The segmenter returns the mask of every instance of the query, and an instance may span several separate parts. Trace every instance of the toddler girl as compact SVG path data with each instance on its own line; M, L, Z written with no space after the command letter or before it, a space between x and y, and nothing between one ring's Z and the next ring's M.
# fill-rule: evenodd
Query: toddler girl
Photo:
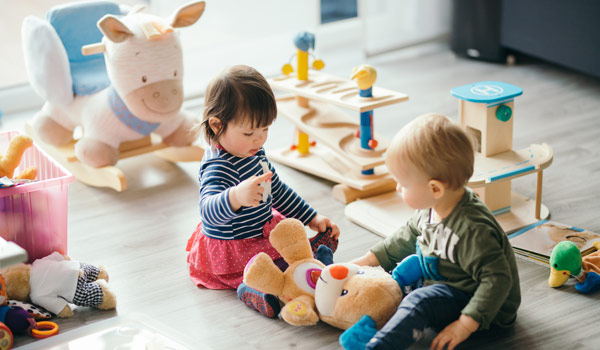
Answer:
M263 252L268 254L282 270L287 266L279 254L270 244L268 235L278 222L287 217L296 218L313 230L321 232L310 240L314 252L321 243L336 251L340 229L327 218L319 214L279 178L272 164L268 161L263 148L271 124L276 118L277 110L273 92L264 77L253 68L246 66L234 66L224 71L211 81L206 91L203 121L199 126L210 146L206 151L199 171L201 220L188 242L188 263L192 280L199 286L211 289L238 289L238 296L249 306L270 317L275 317L279 309L279 302L275 296L262 294L242 284L244 266L256 253Z

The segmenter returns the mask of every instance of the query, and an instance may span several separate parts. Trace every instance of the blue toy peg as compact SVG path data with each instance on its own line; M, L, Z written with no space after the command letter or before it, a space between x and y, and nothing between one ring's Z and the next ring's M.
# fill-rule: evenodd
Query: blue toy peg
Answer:
M297 33L294 38L293 40L295 45L297 49L308 53L309 49L314 49L315 45L315 35L309 32L304 31L300 31L302 32Z
M359 88L359 96L365 98L369 98L373 97L372 88L377 76L376 70L371 65L363 65L353 68L351 79L355 80ZM377 145L377 141L374 139L373 116L373 110L361 112L359 129L357 137L360 137L361 148L368 150L376 149ZM361 170L362 175L374 175L374 169Z

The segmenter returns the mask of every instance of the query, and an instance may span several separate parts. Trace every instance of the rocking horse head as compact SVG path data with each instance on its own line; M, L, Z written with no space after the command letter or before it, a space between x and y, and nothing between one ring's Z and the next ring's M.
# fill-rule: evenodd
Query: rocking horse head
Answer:
M176 10L170 18L161 18L150 14L142 13L143 7L137 7L127 15L119 18L113 15L106 15L99 20L97 24L104 36L102 43L89 45L82 50L85 55L104 51L107 72L112 84L109 94L127 107L132 114L138 116L147 122L158 123L170 118L180 110L183 100L183 67L182 50L178 35L173 29L193 25L201 17L206 4L201 1L188 4Z

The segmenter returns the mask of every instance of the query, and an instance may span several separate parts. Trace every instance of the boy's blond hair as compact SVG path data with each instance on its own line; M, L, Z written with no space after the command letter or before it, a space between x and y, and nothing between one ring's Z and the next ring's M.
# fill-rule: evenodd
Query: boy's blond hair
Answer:
M473 173L474 165L474 146L472 137L463 129L445 116L440 114L431 113L419 116L400 130L393 139L386 156L387 167L393 167L404 160L408 160L416 167L432 179L438 180L445 184L451 189L457 189L466 186Z

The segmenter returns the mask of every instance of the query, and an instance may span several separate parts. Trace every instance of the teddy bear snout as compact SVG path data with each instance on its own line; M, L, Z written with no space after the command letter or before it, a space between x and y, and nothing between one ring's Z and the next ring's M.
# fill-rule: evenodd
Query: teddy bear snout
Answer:
M349 271L347 267L343 265L336 265L331 267L329 271L330 271L331 277L332 277L337 280L343 280L347 278Z

